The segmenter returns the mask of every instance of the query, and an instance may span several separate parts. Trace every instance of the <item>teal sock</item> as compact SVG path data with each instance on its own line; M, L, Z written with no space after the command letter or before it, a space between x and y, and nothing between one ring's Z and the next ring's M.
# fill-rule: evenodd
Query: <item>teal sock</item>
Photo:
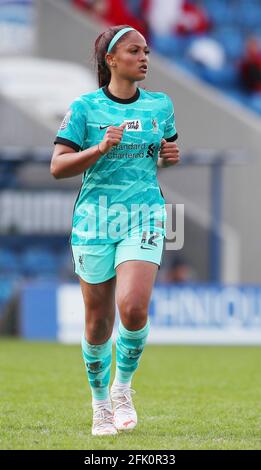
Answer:
M130 383L133 375L139 364L144 347L148 336L149 330L149 319L146 324L142 329L134 331L128 331L120 322L118 334L116 342L116 375L115 379L117 383Z
M82 348L83 358L85 363L87 376L91 388L92 396L95 400L104 400L109 398L109 388L110 376L112 357L112 338L103 344L99 345L92 345L87 342L84 336L82 338Z

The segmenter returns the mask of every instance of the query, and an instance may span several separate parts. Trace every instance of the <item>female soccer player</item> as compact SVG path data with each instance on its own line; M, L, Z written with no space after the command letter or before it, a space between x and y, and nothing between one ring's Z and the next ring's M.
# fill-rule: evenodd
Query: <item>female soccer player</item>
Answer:
M143 36L136 29L123 25L110 28L98 37L95 43L99 88L94 92L82 95L73 102L61 125L55 140L55 147L51 164L51 173L56 178L64 178L82 174L82 185L74 207L71 241L75 270L79 277L85 308L85 330L82 340L83 357L92 394L93 418L92 435L114 435L120 430L130 430L137 425L137 416L132 400L131 380L140 360L149 331L148 308L154 281L161 261L166 219L165 202L157 181L157 160L161 161L163 167L179 162L179 151L175 141L177 137L174 120L173 104L165 93L147 91L137 86L136 82L143 80L147 74L149 49ZM115 317L115 299L119 310L120 321L116 345L116 376L109 394L110 373L112 357L112 333Z

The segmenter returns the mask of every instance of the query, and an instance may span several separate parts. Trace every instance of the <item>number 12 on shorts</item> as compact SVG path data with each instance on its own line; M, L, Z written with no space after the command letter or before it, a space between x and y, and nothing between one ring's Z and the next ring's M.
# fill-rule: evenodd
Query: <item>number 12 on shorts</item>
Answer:
M155 246L157 246L157 244L154 240L159 237L159 233L155 232L151 232L143 231L141 240L141 244L147 244Z

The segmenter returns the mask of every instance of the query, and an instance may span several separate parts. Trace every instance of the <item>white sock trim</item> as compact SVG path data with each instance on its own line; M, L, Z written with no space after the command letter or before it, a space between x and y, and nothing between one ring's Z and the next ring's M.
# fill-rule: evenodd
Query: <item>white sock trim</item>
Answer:
M109 396L108 398L104 400L105 399L101 400L93 398L92 401L92 406L99 405L109 405L111 408L111 401Z
M113 386L116 386L120 388L130 388L131 386L131 381L130 381L126 383L120 383L115 377L113 384Z

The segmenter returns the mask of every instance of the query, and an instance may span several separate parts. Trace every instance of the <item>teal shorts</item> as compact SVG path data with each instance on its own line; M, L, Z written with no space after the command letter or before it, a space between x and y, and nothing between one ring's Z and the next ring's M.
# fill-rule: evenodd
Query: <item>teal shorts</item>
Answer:
M132 235L115 243L101 244L77 245L72 245L72 250L75 273L79 275L85 282L96 284L108 280L116 275L116 267L121 263L130 260L135 260L146 261L160 265L162 256L163 249L164 235L160 232L151 232L145 229L140 233L138 231L132 231Z

